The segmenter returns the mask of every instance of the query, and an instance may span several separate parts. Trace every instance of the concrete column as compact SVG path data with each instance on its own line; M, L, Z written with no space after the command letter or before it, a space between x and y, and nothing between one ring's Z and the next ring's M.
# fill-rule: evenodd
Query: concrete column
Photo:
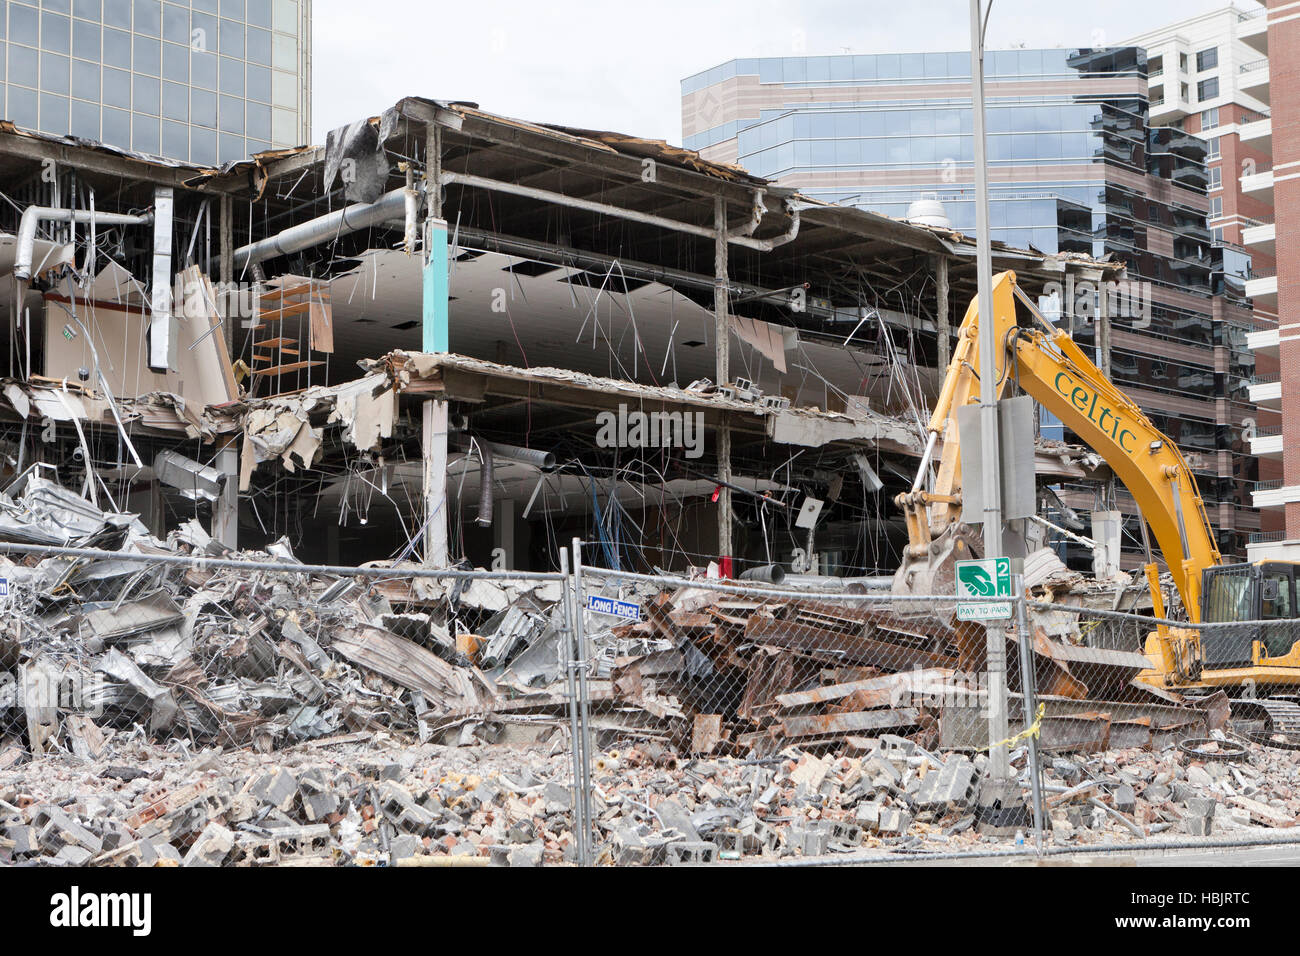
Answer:
M422 316L423 349L427 352L445 352L449 350L448 311L448 273L446 224L442 217L441 186L441 127L431 123L426 130L426 197L428 209L424 233L424 270ZM450 563L446 485L448 454L448 406L446 401L433 399L424 402L422 408L423 494L426 528L423 552L425 565L432 567L447 567Z
M217 454L215 462L215 467L227 477L220 496L214 504L211 536L225 546L233 550L238 550L238 506L239 460L237 439L231 436Z
M176 319L173 313L172 293L173 275L171 253L172 249L174 197L172 187L157 186L154 191L154 215L149 352L149 366L156 370L176 369L178 360Z
M715 372L718 386L729 383L728 264L726 201L719 195L715 200ZM732 491L724 483L720 488L718 498L718 553L720 558L730 558L732 554L731 516L732 508ZM718 476L724 482L731 482L731 437L729 427L724 416L718 428Z
M937 289L936 294L936 319L938 354L938 366L941 371L946 369L951 359L951 327L949 313L949 262L945 255L940 254L935 257L935 265Z
M431 567L447 567L450 563L448 536L448 521L446 501L448 407L445 400L428 400L423 403L422 412L423 485L426 528L426 539L424 543L424 563Z
M219 199L219 279L223 292L218 295L218 304L224 317L224 333L229 354L235 355L234 331L238 321L232 313L230 290L234 281L233 266L233 197L228 194L222 194Z
M493 532L494 549L500 549L504 558L504 570L513 570L518 568L515 541L515 522L516 502L512 499L501 499L495 502Z

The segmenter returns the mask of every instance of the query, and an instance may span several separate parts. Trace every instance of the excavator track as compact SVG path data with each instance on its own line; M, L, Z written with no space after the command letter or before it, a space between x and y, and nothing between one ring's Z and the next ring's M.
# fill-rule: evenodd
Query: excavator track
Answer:
M1237 699L1232 701L1232 723L1237 732L1254 742L1277 749L1300 750L1300 698L1292 696L1279 696L1269 698L1250 700Z

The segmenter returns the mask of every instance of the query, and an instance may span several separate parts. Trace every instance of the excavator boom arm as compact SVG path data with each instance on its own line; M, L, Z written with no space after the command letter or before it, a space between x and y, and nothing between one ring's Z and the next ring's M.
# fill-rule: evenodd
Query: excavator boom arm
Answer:
M1199 621L1201 572L1221 561L1195 479L1176 445L1096 366L1068 335L1046 323L1031 301L1015 288L1016 274L1008 271L995 276L993 296L999 394L1011 379L1101 455L1135 499L1167 563L1191 621ZM955 425L954 408L978 398L978 306L971 302L929 428L945 437L930 517L931 524L955 521L956 505L952 503L960 491L960 444ZM1038 321L1038 327L1021 328L1016 325L1016 297Z

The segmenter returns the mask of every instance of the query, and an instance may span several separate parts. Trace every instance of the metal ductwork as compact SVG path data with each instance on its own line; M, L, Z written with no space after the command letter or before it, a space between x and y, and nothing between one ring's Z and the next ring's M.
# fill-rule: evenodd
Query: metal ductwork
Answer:
M153 222L153 214L149 212L138 214L125 214L35 206L28 206L22 213L17 240L16 257L13 271L16 278L25 281L31 279L33 254L36 230L40 222L61 222L92 223L96 225L145 225Z
M493 486L494 474L494 454L491 450L479 447L480 463L480 492L478 510L475 523L482 527L489 527L493 524L494 504L494 490Z
M303 250L334 239L342 235L359 231L395 219L408 219L419 205L409 201L408 188L400 188L386 193L373 203L352 205L328 214L288 228L277 234L236 249L233 255L234 268L241 270L271 258ZM422 183L411 188L417 193L424 188Z
M480 448L489 451L494 458L502 460L530 465L544 471L553 471L557 465L554 453L510 444L487 441L480 438L472 440L462 434L455 439L457 446L463 450L467 450L476 442Z
M775 564L770 564L749 569L740 575L740 579L777 585L781 585L784 581L786 576L782 566Z
M715 230L710 227L688 223L607 203L580 198L549 190L452 171L442 171L441 183L500 192L641 223L665 229L710 239L714 238ZM733 244L760 251L769 251L796 239L799 230L801 206L793 202L785 201L785 211L792 221L784 234L767 239L757 239L750 236L761 220L761 209L767 209L761 195L756 195L754 206L745 225L728 233L727 240Z

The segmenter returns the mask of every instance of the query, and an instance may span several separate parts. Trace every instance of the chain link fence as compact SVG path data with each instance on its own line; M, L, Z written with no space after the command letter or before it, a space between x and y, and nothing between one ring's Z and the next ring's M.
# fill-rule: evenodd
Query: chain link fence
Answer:
M0 556L0 863L113 865L631 865L854 861L1277 839L1298 819L1292 688L1282 683L1300 621L1276 620L1196 627L1057 601L1013 600L1000 656L980 621L959 621L953 597L900 598L882 590L798 590L768 583L641 575L582 567L576 543L556 574L304 566L285 553L216 555L182 544L166 552L4 545ZM1220 670L1253 669L1231 685L1215 686ZM1006 781L998 776L997 754L1007 754Z

